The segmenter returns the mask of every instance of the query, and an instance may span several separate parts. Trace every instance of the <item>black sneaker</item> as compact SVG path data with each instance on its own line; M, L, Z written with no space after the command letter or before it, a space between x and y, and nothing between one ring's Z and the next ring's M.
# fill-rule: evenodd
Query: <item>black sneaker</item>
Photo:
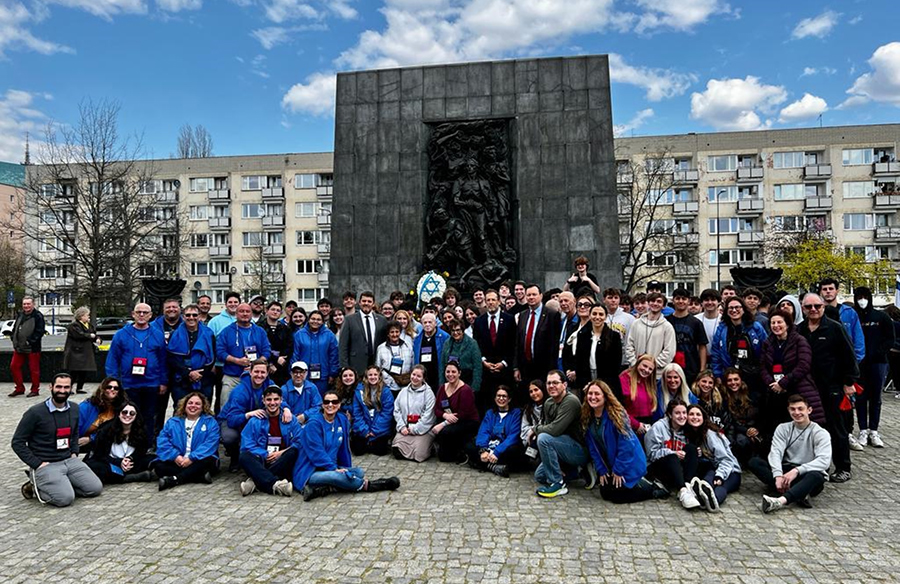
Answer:
M843 483L849 481L852 477L851 472L847 470L843 470L841 471L837 471L829 476L829 480L833 483Z
M172 476L166 476L160 478L158 483L159 487L158 486L159 491L163 491L171 488L177 485L177 481L176 477Z
M22 496L26 499L31 499L35 498L34 487L30 480L24 483L21 488Z
M813 508L813 504L810 496L806 495L803 499L796 501L797 505L804 508L809 509Z

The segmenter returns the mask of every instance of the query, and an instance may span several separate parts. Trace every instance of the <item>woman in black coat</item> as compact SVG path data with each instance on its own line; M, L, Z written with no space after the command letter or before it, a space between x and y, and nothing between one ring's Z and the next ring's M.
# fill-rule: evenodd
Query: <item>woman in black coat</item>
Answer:
M68 325L63 360L63 368L72 375L73 384L78 394L88 393L83 389L84 383L90 373L96 372L96 365L94 353L94 345L97 340L96 331L90 323L90 310L85 307L80 307L75 310L73 321Z
M569 390L581 399L583 398L583 388L596 379L604 380L610 388L618 388L622 385L618 381L622 359L622 343L620 335L606 325L607 311L604 305L595 303L590 312L590 324L581 328L576 335L573 355L569 364L565 365L566 370L575 370L575 383L570 385Z
M150 442L145 432L144 425L136 406L133 402L125 400L118 409L115 417L101 426L93 443L93 447L85 462L97 476L104 485L132 482L144 482L152 480L153 476L147 468L151 458L148 454Z

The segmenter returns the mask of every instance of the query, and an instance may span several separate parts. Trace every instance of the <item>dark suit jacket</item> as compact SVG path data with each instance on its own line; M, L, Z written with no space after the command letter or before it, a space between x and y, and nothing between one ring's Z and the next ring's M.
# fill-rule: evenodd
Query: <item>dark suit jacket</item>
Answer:
M361 311L357 311L346 318L340 334L339 345L339 355L341 367L351 367L358 375L361 379L367 366L374 363L375 354L373 350L370 360L366 340L366 334ZM374 318L374 348L385 341L387 320L382 316L374 311L370 313Z
M473 324L473 336L478 344L484 359L491 363L506 362L508 370L511 371L515 361L516 322L514 316L500 310L497 328L497 339L496 344L491 342L488 312L480 315Z
M620 335L608 326L604 326L601 336L596 348L597 377L606 383L618 397L621 391L618 378L621 368L622 343ZM576 371L576 380L573 385L577 388L577 393L583 398L581 390L592 380L590 372L590 351L592 343L593 330L590 322L580 330L576 337L575 355L571 357L571 351L564 368ZM574 389L570 386L570 390Z
M525 342L527 334L527 329L531 314L530 309L520 312L517 330L515 368L519 369L522 374L523 382L528 382L527 375L536 378L544 378L549 371L557 368L559 344L559 337L561 330L560 313L548 310L545 305L541 311L540 317L535 326L533 337L533 346L532 361L527 361L525 357Z

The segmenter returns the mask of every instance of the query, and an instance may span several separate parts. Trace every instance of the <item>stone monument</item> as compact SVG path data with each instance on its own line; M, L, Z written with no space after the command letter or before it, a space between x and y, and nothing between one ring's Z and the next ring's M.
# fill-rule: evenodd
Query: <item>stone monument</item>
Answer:
M447 273L448 283L466 290L512 278L538 282L544 287L561 286L571 273L574 256L585 255L603 285L620 283L621 276L608 64L607 56L515 60L342 73L337 79L330 295L336 297L346 290L372 289L380 300L396 289L408 291L427 269Z

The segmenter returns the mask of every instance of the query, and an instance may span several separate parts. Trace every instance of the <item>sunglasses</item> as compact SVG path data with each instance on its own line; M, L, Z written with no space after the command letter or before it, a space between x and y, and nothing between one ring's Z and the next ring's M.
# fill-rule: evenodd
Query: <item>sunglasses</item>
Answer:
M132 417L136 415L136 411L134 410L122 410L119 415L130 417Z
M592 305L591 303L581 302L576 304L576 305L578 308L582 308L591 307Z
M823 308L825 304L806 304L802 307L811 310L819 310Z
M323 405L336 405L340 404L340 400L334 399L330 399L328 400L323 400Z
M117 390L117 391L121 389L120 386L116 385L117 386L110 385L105 388L108 390Z
M188 313L183 314L184 318L198 318L200 314Z

